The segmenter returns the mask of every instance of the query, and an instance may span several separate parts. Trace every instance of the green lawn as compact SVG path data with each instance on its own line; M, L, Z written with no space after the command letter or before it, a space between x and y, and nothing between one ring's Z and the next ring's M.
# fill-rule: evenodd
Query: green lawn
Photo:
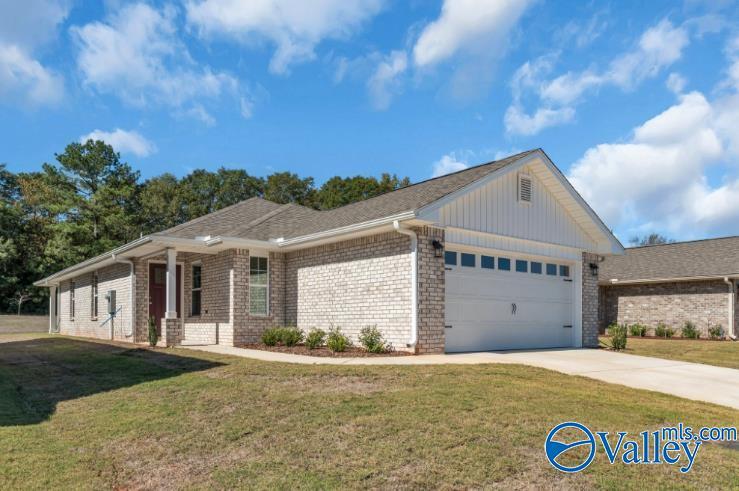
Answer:
M175 349L152 351L126 346L47 336L0 335L0 489L23 488L309 488L554 488L739 488L739 446L703 444L691 473L682 476L676 467L610 465L600 450L593 464L579 475L566 475L554 470L544 459L544 437L555 424L575 419L594 430L639 432L672 424L739 426L739 411L522 366L508 365L391 367L306 366L268 363Z
M626 353L638 355L693 362L739 369L739 342L725 341L690 340L680 339L648 339L628 336ZM601 343L606 346L610 346L610 338L601 336Z

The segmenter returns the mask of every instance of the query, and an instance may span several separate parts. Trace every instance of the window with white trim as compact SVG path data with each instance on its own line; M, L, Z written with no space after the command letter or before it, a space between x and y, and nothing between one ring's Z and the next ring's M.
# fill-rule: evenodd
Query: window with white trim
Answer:
M70 320L74 321L75 313L75 289L76 285L74 281L70 281L70 286L69 292L70 296L69 311Z
M191 316L201 316L202 284L202 268L201 264L192 264L192 275L191 298Z
M263 257L251 256L250 261L249 292L250 294L249 307L251 315L267 316L269 313L269 266L267 257Z
M96 320L98 316L98 276L97 272L93 272L91 280L91 320Z

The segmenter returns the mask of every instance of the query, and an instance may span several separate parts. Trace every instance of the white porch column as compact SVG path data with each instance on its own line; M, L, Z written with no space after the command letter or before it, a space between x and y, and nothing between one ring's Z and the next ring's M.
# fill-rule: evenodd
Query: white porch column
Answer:
M57 286L50 286L49 291L49 333L55 333L56 329L57 321L56 323L57 315Z
M176 303L178 284L177 286L176 269L176 250L172 248L167 248L166 279L166 309L165 318L169 319L173 319L177 318Z

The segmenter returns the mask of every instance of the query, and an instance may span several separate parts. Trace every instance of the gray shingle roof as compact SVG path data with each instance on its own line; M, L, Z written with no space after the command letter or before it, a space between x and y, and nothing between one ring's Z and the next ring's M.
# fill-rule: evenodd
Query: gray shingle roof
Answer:
M162 235L189 238L200 236L224 236L263 240L281 238L287 239L330 230L419 209L459 189L536 151L530 150L509 157L417 183L379 196L331 210L319 211L293 204L281 205L259 198L252 198L161 232Z
M624 256L609 256L599 266L599 281L607 282L614 278L623 281L666 279L673 279L708 276L710 277L739 275L739 236L632 248L627 248Z

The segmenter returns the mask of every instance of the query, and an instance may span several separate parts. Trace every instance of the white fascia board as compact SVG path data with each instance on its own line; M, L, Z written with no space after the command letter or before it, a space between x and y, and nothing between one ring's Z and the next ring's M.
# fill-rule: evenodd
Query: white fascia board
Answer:
M220 249L229 249L233 248L242 249L248 249L277 250L278 246L272 241L266 241L240 238L236 237L225 237L219 236L217 237L211 238L205 242L207 247L217 247Z
M662 278L650 279L622 280L616 279L602 280L597 283L601 286L635 285L638 284L663 283L676 282L699 281L710 281L723 280L724 278L733 279L739 278L739 273L733 273L735 274L718 275L702 276Z
M391 216L329 230L289 239L278 239L273 242L281 248L307 244L321 240L338 238L355 233L386 225L391 224L395 221L403 221L412 219L416 216L413 210Z
M146 236L136 240L105 253L64 269L47 277L33 283L35 286L42 287L54 286L64 279L73 276L107 265L115 262L114 257L136 248L153 242L152 236Z

